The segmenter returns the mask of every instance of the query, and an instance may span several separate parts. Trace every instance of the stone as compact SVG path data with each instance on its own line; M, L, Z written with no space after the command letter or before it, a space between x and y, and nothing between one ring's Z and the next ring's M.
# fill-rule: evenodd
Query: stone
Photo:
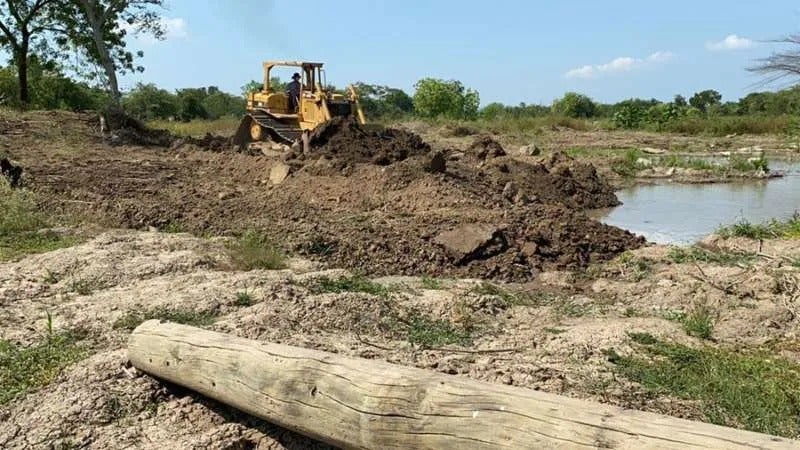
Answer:
M291 168L286 164L282 163L278 163L270 169L270 174L269 178L273 185L277 185L282 183L289 176Z
M640 167L650 167L652 166L652 162L650 159L644 158L638 158L636 161L636 165Z
M434 173L444 173L446 170L446 160L442 152L439 151L434 153L426 165L425 169L429 172Z
M434 238L434 243L443 247L461 264L476 259L485 259L505 251L509 247L501 230L494 226L485 224L467 224L442 232Z
M503 189L502 193L505 198L509 200L513 200L515 196L516 196L518 192L518 188L516 186L513 182L509 181L510 182L507 182Z
M541 150L535 143L527 145L524 145L519 148L518 153L521 156L537 156L541 154Z
M664 154L668 151L667 150L658 148L646 147L640 149L643 153L650 154Z

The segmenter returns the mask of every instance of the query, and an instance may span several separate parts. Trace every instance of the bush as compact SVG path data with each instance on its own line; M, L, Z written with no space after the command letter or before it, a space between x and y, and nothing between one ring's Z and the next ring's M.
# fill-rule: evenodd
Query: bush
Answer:
M280 249L272 244L264 234L256 231L249 231L242 235L229 246L229 255L235 267L242 270L266 269L273 270L283 269L287 267L286 261L286 257Z
M553 102L552 111L557 114L572 118L589 118L595 116L596 107L595 103L588 97L584 95L572 92L568 92L560 99Z
M416 90L413 98L414 112L422 117L431 118L442 117L452 119L464 119L471 120L477 118L480 101L478 92L464 87L460 81L454 80L448 81L430 78L426 78L418 81L415 85Z

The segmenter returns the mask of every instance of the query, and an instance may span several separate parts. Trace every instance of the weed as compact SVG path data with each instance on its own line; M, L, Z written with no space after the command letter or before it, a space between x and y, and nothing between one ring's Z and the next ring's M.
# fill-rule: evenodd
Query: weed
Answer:
M544 292L512 292L489 282L483 282L472 287L470 292L480 295L485 295L496 296L503 300L508 306L522 306L541 307L552 303L554 299L554 295Z
M631 332L627 334L633 341L639 344L646 345L650 345L654 344L659 341L651 334L646 332Z
M236 300L234 304L237 306L246 307L251 306L257 303L251 294L247 291L241 291L236 293Z
M625 252L617 259L619 272L622 277L628 279L638 282L648 277L652 272L652 262L642 258L636 258L629 252Z
M59 281L59 274L56 273L48 269L47 268L47 272L44 278L43 277L43 282L47 284L57 284Z
M706 347L695 349L680 344L668 343L639 338L644 355L621 356L612 350L606 352L618 372L627 378L639 383L645 388L699 403L708 421L716 424L739 427L754 431L796 438L800 433L800 427L797 418L800 413L800 366L792 362L761 353L754 353Z
M213 324L217 317L215 313L180 309L175 309L162 306L150 309L130 312L116 320L113 325L114 329L132 330L147 320L158 319L176 323L201 327L207 326Z
M623 316L628 318L641 316L640 315L639 311L632 307L627 307L623 312Z
M420 281L423 288L430 290L439 290L444 289L444 285L441 280L427 276L423 276Z
M586 316L588 314L593 310L591 305L580 304L570 299L565 299L555 305L555 313L560 316L570 317L573 318Z
M263 233L252 231L248 231L229 245L229 255L234 265L238 268L244 270L264 269L275 270L287 268L286 257L282 251L271 243Z
M163 232L171 234L182 233L186 231L185 227L178 221L171 220L165 224L161 229Z
M560 334L567 332L567 330L566 329L562 329L550 327L547 327L543 329L544 332L557 335Z
M238 117L223 117L215 120L203 120L197 119L186 122L161 120L148 122L148 126L155 129L165 129L176 135L185 136L201 137L209 133L227 136L235 133L241 119Z
M387 287L379 283L374 282L363 276L356 274L357 275L343 276L336 279L325 276L314 278L305 285L313 294L351 292L361 292L381 297L387 297L391 291Z
M751 264L759 257L753 253L740 252L714 251L695 246L686 248L680 247L675 247L671 248L667 256L671 261L680 264L690 262L695 262L712 263L727 266L736 266L742 264Z
M70 292L73 292L83 296L90 295L96 290L100 290L106 287L106 285L100 278L94 277L95 278L77 279L71 281L68 288Z
M756 159L751 159L739 157L731 157L728 163L728 167L733 170L743 172L757 171L768 172L769 168L768 161L762 156Z
M633 177L641 170L646 167L639 162L643 155L641 151L637 149L628 149L622 157L617 159L612 163L611 168L617 174L624 177Z
M793 239L800 238L800 213L795 213L788 219L782 221L774 219L765 223L755 224L743 219L731 225L719 228L716 233L721 237L725 238L738 237L744 237L752 239L786 238Z
M707 306L698 306L688 313L676 311L669 311L664 314L665 319L680 323L687 334L691 336L703 339L710 339L713 333L714 327L714 316Z
M418 345L424 348L440 347L441 346L454 344L459 345L466 345L470 343L471 339L470 333L464 329L459 329L449 322L445 320L438 319L434 320L416 312L405 322L407 326L407 340L412 344Z
M78 344L78 336L73 333L57 333L52 330L52 321L50 327L42 341L27 347L23 347L6 340L0 340L0 405L4 405L25 394L50 383L60 372L63 368L80 359L86 353Z

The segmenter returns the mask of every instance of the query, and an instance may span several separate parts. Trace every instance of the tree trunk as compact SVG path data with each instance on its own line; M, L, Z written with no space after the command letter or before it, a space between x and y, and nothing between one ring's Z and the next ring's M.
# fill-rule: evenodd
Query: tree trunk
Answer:
M429 371L301 348L244 339L188 326L151 320L136 328L128 340L128 355L135 368L188 388L261 418L327 443L344 448L367 449L496 449L602 448L629 449L649 448L782 449L797 448L797 441L570 398Z
M20 46L15 52L18 72L19 97L22 107L27 107L30 102L28 75L29 36L23 34Z
M92 35L95 46L100 58L100 62L103 68L107 78L108 86L112 100L112 107L119 108L121 95L119 89L115 66L108 51L106 43L103 37L103 25L101 17L98 17L96 10L97 2L94 0L81 0L80 3L83 9L87 19L92 29Z

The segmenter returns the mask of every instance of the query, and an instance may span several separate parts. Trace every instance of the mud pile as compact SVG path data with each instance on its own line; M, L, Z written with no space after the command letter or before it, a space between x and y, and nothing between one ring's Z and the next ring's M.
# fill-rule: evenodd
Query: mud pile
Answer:
M233 149L233 138L215 135L208 133L202 138L185 137L179 138L175 138L171 145L171 149L175 150L189 146L194 149L218 152L225 152Z
M336 118L315 130L310 139L311 155L304 155L300 152L291 153L287 158L301 161L308 160L326 159L332 162L333 167L340 169L362 163L369 163L381 166L386 166L406 159L412 156L423 155L431 151L430 146L421 139L418 135L402 130L390 128L384 128L376 130L368 130L358 124L353 118Z

